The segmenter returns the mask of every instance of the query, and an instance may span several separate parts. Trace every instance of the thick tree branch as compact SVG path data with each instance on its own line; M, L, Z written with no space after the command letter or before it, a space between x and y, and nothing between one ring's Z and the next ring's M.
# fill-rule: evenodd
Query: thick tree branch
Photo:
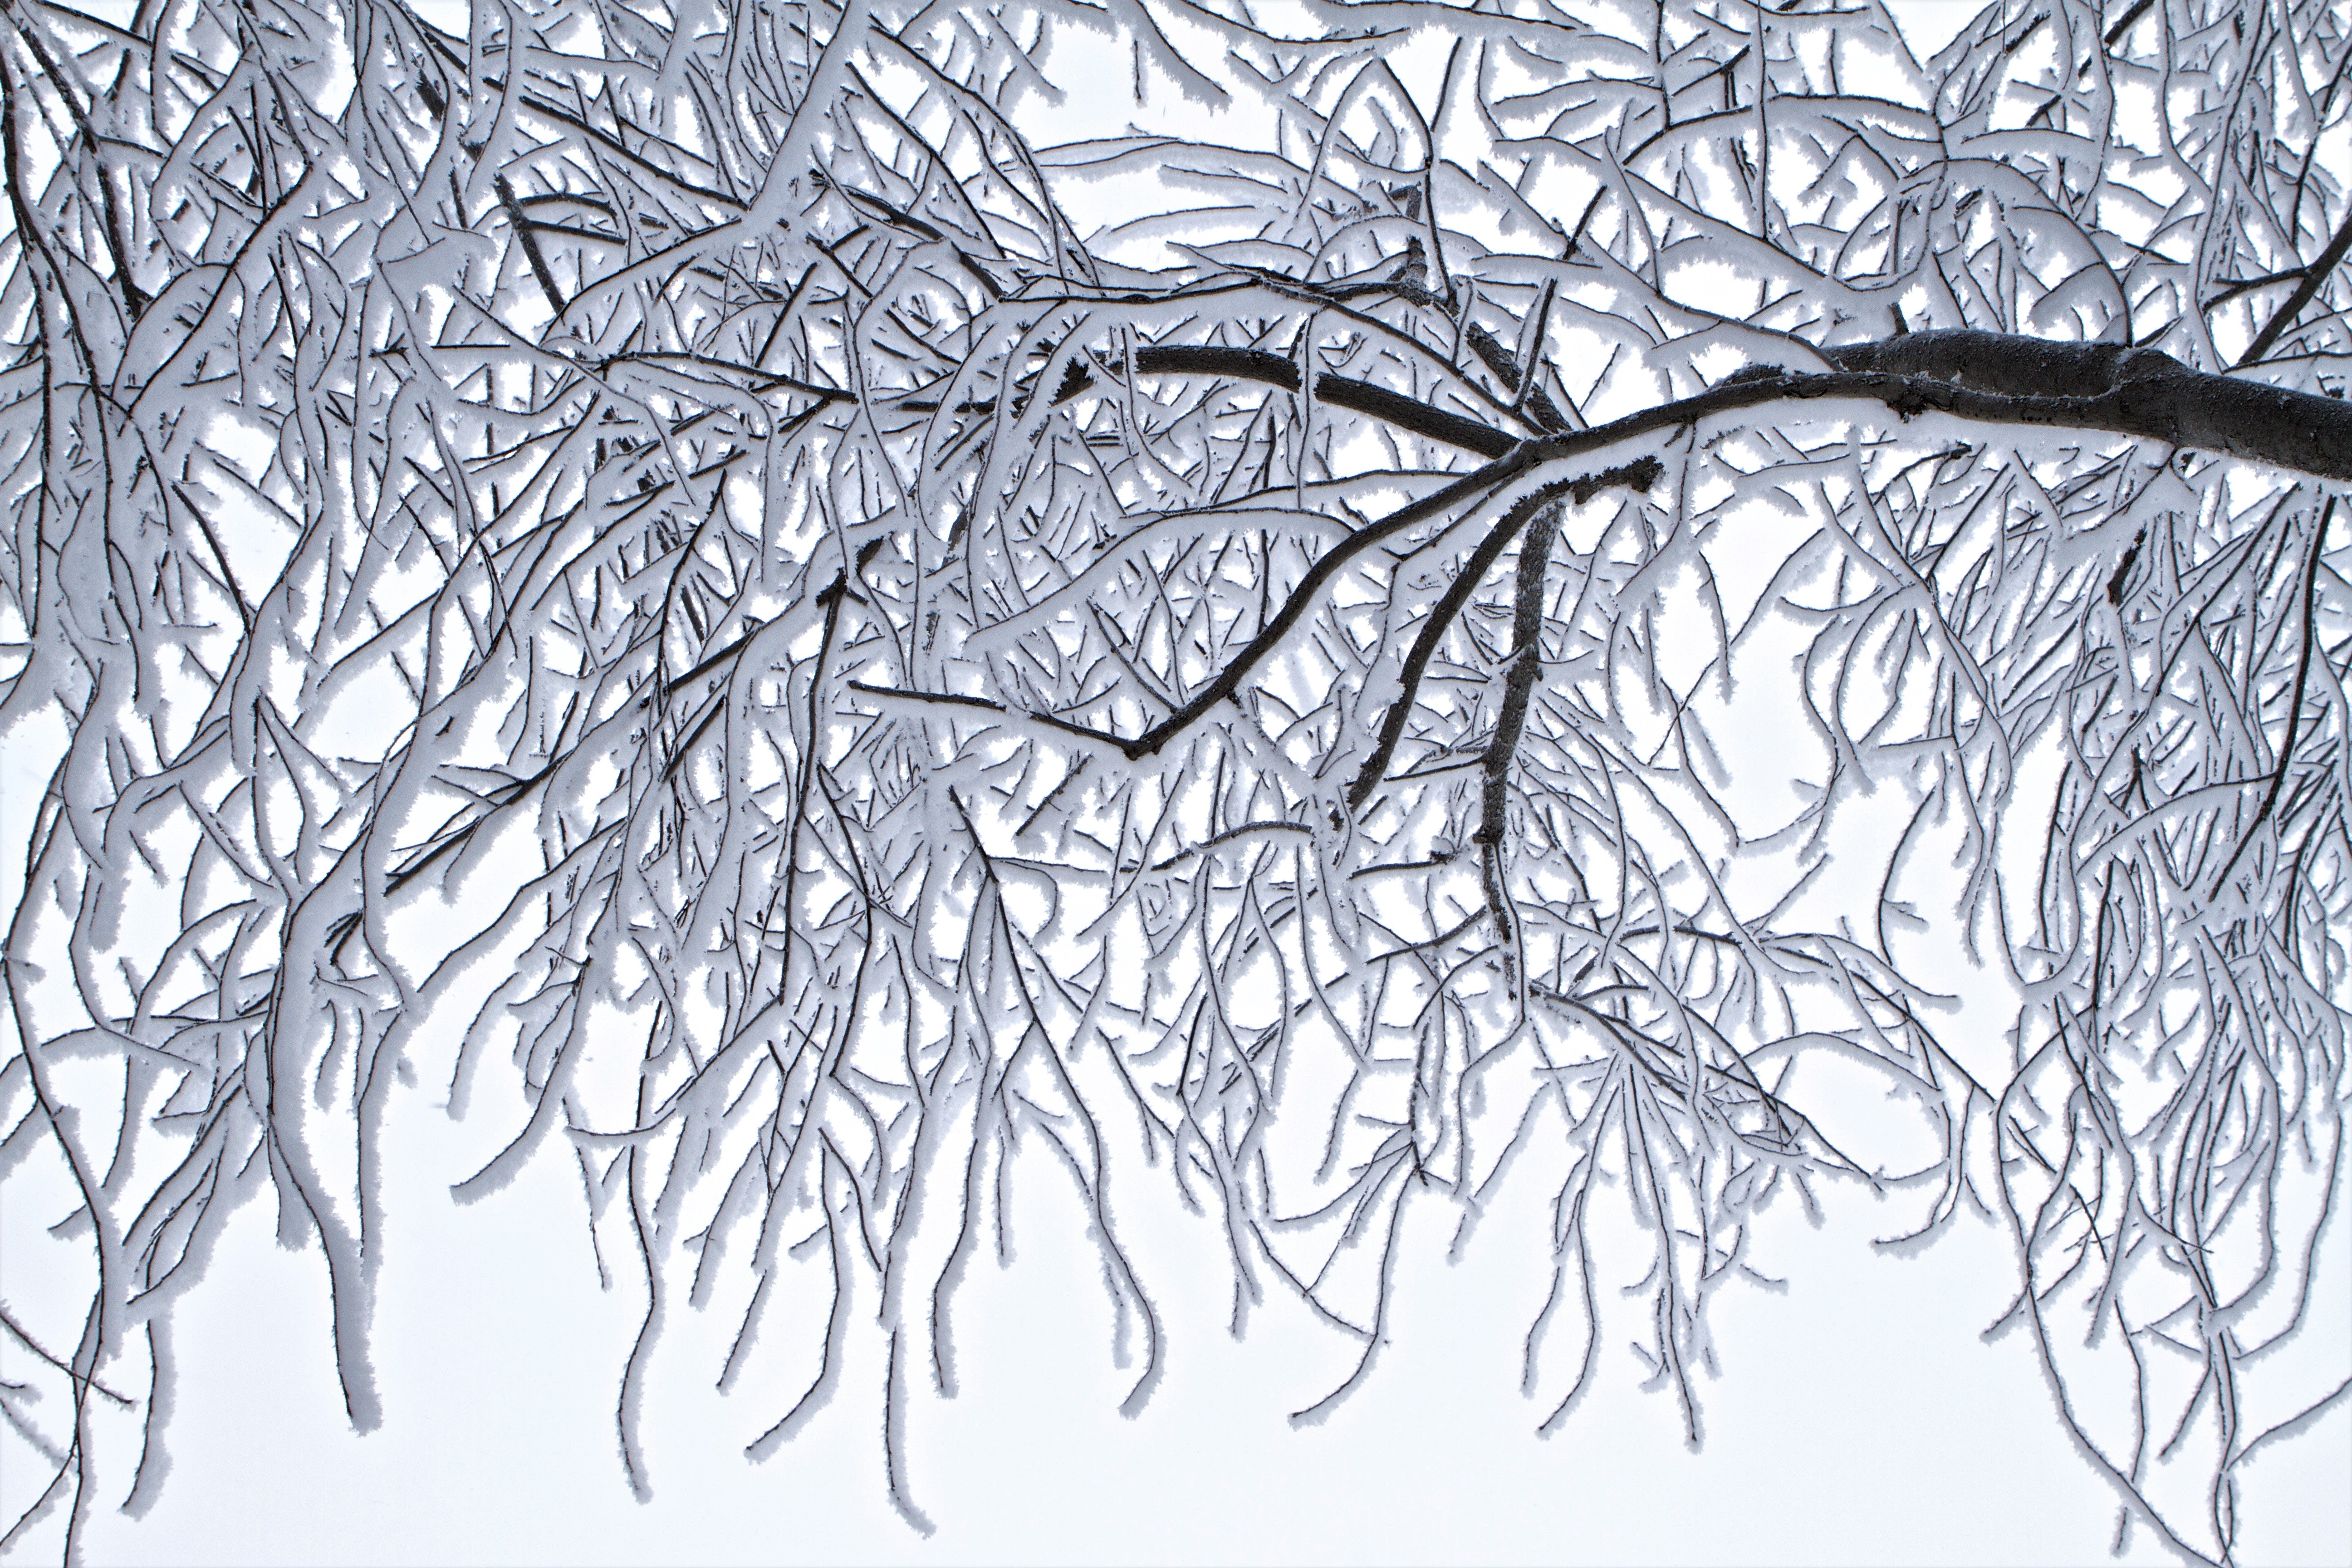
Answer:
M1313 396L1320 404L1369 416L1428 438L1494 459L1509 452L1517 438L1493 426L1433 405L1375 384L1325 373L1316 378ZM1265 350L1209 345L1155 345L1136 352L1135 374L1148 375L1201 375L1260 383L1297 393L1303 382L1297 363L1289 357ZM1055 401L1066 401L1094 384L1094 376L1082 371L1066 379ZM974 411L993 405L982 403Z
M1516 916L1506 881L1503 850L1509 780L1535 685L1540 677L1543 607L1550 553L1561 514L1557 504L1538 508L1520 553L1516 587L1513 647L1506 676L1504 698L1495 731L1482 762L1482 819L1472 838L1481 851L1482 877L1489 910L1497 923L1507 972L1516 977L1520 944Z
M1697 405L1727 392L1752 394L1719 406L1742 408L1767 400L1754 392L1777 387L1791 397L1856 395L1874 398L1907 416L1932 410L1985 422L2104 430L2185 447L2225 453L2325 478L2352 479L2352 403L2231 376L2194 372L2161 352L2105 344L2072 344L1973 331L1937 331L1825 351L1846 374L1791 375L1727 384L1676 406Z
M1515 600L1514 639L1506 679L1504 702L1483 765L1481 821L1473 841L1486 846L1500 845L1504 837L1508 775L1536 681L1539 676L1544 589L1551 546L1558 531L1559 518L1557 507L1537 510L1533 528L1520 555Z
M1906 418L1932 411L1975 421L2105 431L2194 449L2221 452L2329 479L2352 479L2352 403L2231 376L2194 372L2160 351L2056 342L1973 331L1931 331L1822 351L1838 371L1810 374L1767 366L1695 395L1586 430L1549 435L1530 444L1537 461L1579 456L1644 433L1790 398L1857 397L1884 404ZM1499 460L1517 444L1507 432L1366 382L1324 374L1315 383L1318 401L1370 416L1423 436ZM1286 356L1255 349L1163 345L1138 352L1139 374L1216 375L1298 390L1298 367ZM1073 380L1062 395L1075 395L1088 381Z
M1881 403L1906 418L1932 412L1980 422L2108 431L2180 447L2221 451L2327 478L2352 479L2352 404L2228 376L2192 372L2161 353L1961 331L1923 332L1826 351L1838 372L1793 374L1774 366L1593 428L1510 444L1496 460L1354 534L1318 560L1257 637L1192 700L1143 734L1129 740L1041 712L1032 717L1118 747L1132 760L1151 755L1237 689L1242 679L1287 633L1339 569L1367 547L1541 464L1574 458L1650 434L1780 401L1850 397ZM1171 351L1171 373L1213 374L1296 386L1292 362L1262 351L1198 348ZM1654 457L1573 482L1580 502L1602 485L1622 483L1646 489L1660 470ZM1418 413L1441 414L1397 395ZM1350 796L1368 792L1360 775Z

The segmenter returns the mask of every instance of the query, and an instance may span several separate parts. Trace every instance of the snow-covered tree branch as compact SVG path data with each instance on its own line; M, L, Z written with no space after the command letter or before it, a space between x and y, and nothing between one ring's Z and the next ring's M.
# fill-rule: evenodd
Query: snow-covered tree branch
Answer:
M2347 1402L2297 1359L2345 1184L2352 665L2352 7L2343 0L1999 0L1924 64L1878 0L1380 3L476 0L462 37L394 0L145 0L123 27L43 0L5 0L0 130L12 224L0 252L0 750L37 765L4 886L11 1040L0 1077L8 1545L73 1552L88 1515L165 1486L173 1314L243 1199L267 1193L282 1242L317 1248L349 1420L381 1420L369 1336L379 1279L415 1266L383 1224L387 1106L419 1092L496 1137L454 1201L490 1201L530 1161L575 1165L606 1287L644 1300L636 1352L613 1368L625 1481L647 1496L662 1462L637 1431L652 1350L682 1312L729 1314L720 1385L756 1404L762 1458L833 1397L853 1338L879 1337L891 1500L929 1529L902 1434L908 1400L957 1389L956 1289L1002 1235L1008 1183L1063 1182L1080 1200L1139 1410L1176 1359L1118 1194L1171 1184L1227 1250L1235 1332L1271 1294L1296 1297L1361 1356L1306 1423L1377 1373L1408 1205L1444 1205L1464 1245L1532 1250L1554 1278L1525 1357L1537 1424L1572 1420L1626 1285L1642 1358L1693 1443L1717 1292L1749 1275L1755 1215L1852 1182L1908 1204L1902 1249L1982 1216L2008 1228L2019 1273L2011 1315L2122 1521L2196 1563L2233 1559L2242 1466ZM1201 132L1048 140L1071 91L1055 43L1117 37L1137 95L1181 96ZM1507 1184L1549 1194L1540 1234L1477 1230ZM115 1407L142 1433L119 1479L96 1426ZM1592 1244L1602 1205L1638 1222L1644 1255ZM2007 1022L1949 994L1956 952Z

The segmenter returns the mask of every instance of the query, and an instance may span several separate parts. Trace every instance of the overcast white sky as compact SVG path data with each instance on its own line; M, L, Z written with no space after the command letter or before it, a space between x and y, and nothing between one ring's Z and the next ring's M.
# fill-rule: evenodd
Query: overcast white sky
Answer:
M333 1380L320 1256L277 1249L268 1199L248 1205L177 1322L180 1376L170 1485L143 1521L100 1508L89 1550L93 1563L1087 1562L1147 1561L2053 1563L2105 1562L2116 1505L2066 1441L2024 1344L1979 1342L2014 1285L2005 1235L1972 1220L1922 1258L1894 1259L1868 1245L1911 1215L1842 1192L1818 1230L1786 1205L1754 1253L1787 1290L1735 1289L1717 1308L1723 1376L1706 1384L1707 1445L1685 1450L1670 1395L1644 1393L1622 1336L1604 1346L1600 1388L1558 1436L1532 1435L1549 1407L1517 1394L1519 1339L1549 1275L1499 1215L1460 1266L1409 1273L1392 1344L1371 1384L1323 1426L1294 1432L1283 1418L1343 1377L1352 1350L1271 1303L1239 1345L1223 1332L1229 1275L1208 1226L1176 1229L1148 1283L1171 1326L1171 1370L1139 1420L1116 1413L1130 1379L1110 1364L1108 1306L1049 1183L1032 1183L1014 1268L974 1268L959 1312L967 1387L956 1401L919 1400L909 1433L915 1491L940 1528L924 1541L884 1503L877 1363L854 1361L835 1404L772 1459L751 1465L741 1449L798 1395L797 1386L709 1394L713 1345L731 1326L679 1313L655 1371L646 1442L656 1500L631 1500L614 1438L614 1387L643 1301L629 1287L597 1293L576 1174L551 1152L503 1194L462 1210L446 1185L477 1166L494 1108L455 1128L412 1092L394 1110L391 1245L376 1338L386 1425L364 1438L349 1432ZM2247 1476L2248 1562L2352 1563L2352 1411L2259 1462ZM1968 0L1895 0L1925 56L1974 14ZM2336 1227L2329 1279L2352 1289L2352 1247ZM21 843L22 782L12 769L6 842ZM1431 1205L1420 1244L1433 1253L1452 1222ZM2140 1531L2129 1560L2161 1561Z
M2115 1506L2068 1447L2022 1343L1977 1342L2012 1289L2002 1237L1972 1223L1919 1260L1874 1255L1867 1241L1895 1216L1847 1194L1817 1232L1787 1208L1755 1255L1788 1290L1739 1289L1718 1301L1723 1377L1706 1384L1707 1445L1685 1451L1669 1397L1643 1393L1622 1338L1604 1346L1601 1388L1556 1437L1532 1436L1547 1407L1517 1396L1517 1342L1549 1274L1505 1213L1459 1267L1409 1269L1391 1347L1372 1384L1322 1427L1293 1431L1283 1418L1343 1376L1350 1346L1271 1306L1239 1346L1222 1332L1227 1274L1208 1226L1168 1232L1195 1260L1149 1276L1171 1328L1172 1370L1139 1420L1115 1414L1129 1380L1110 1365L1108 1308L1049 1183L1031 1183L1015 1214L1016 1267L974 1268L958 1312L967 1387L957 1401L919 1400L909 1433L914 1484L940 1532L920 1540L884 1505L877 1357L853 1363L835 1403L772 1460L749 1465L740 1450L797 1395L798 1386L707 1393L726 1323L679 1314L656 1368L647 1442L656 1497L642 1507L626 1493L613 1431L614 1388L643 1299L626 1287L598 1297L573 1176L549 1159L495 1201L458 1211L445 1187L479 1158L475 1141L408 1095L392 1135L402 1152L377 1342L386 1426L363 1438L344 1427L331 1368L319 1258L274 1248L266 1200L252 1205L180 1320L181 1388L170 1487L143 1523L102 1513L90 1552L98 1563L1164 1562L2084 1563L2105 1561ZM2344 1563L2352 1447L2343 1421L2250 1470L2248 1563ZM1424 1265L1452 1222L1425 1208Z

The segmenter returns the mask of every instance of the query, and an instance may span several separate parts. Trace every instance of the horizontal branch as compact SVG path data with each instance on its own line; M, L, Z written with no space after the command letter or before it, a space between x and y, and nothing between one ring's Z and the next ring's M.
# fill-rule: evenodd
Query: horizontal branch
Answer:
M1822 351L1838 371L1815 374L1765 366L1703 392L1589 429L1546 436L1529 444L1535 462L1580 456L1641 435L1786 399L1854 397L1881 403L1906 418L1932 412L1979 422L2107 431L2181 447L2220 452L2324 478L2352 480L2352 403L2235 376L2195 372L2159 351L2065 342L1972 331L1935 331ZM1517 445L1507 432L1365 383L1324 374L1317 380L1317 398L1332 406L1350 408L1498 459ZM1297 368L1286 357L1256 350L1163 347L1140 351L1138 369L1162 374L1213 374L1298 389Z
M1402 405L1405 420L1459 420L1501 446L1494 460L1350 535L1316 561L1254 639L1188 702L1143 734L1127 738L1040 711L1028 716L1059 730L1118 748L1131 761L1152 755L1235 692L1250 671L1286 637L1326 584L1353 558L1381 540L1485 494L1538 465L1572 459L1649 435L1783 401L1852 398L1880 403L1906 419L1931 412L1976 422L2113 432L2177 447L2215 450L2326 478L2352 479L2352 404L2221 374L2195 373L2162 353L1963 331L1937 331L1822 351L1838 370L1816 374L1759 366L1695 395L1666 403L1595 427L1525 440L1359 382L1323 400L1339 406ZM1168 346L1139 352L1138 369L1146 373L1213 374L1297 389L1299 374L1291 360L1262 350ZM1581 504L1603 488L1649 489L1664 469L1654 455L1556 485ZM983 699L872 689L878 695L1003 709ZM1404 717L1391 710L1376 759L1383 767ZM1370 785L1360 773L1351 793L1360 803ZM1498 552L1507 532L1486 542Z
M1688 402L1696 405L1720 393L1764 386L1790 396L1859 395L1875 399L1906 416L1931 410L1987 423L2039 425L2109 431L2181 447L2220 452L2327 479L2352 479L2352 404L2236 376L2196 372L2159 351L2074 343L1969 331L1937 331L1825 351L1847 375L1786 375L1718 387Z
M1314 397L1320 404L1363 414L1429 438L1493 459L1501 458L1516 445L1516 438L1493 426L1433 405L1375 384L1325 373L1315 378ZM1137 374L1199 374L1259 382L1298 392L1303 383L1297 365L1288 357L1267 351L1202 345L1157 345L1139 349L1134 356Z
M1534 462L1579 456L1637 436L1786 399L1855 397L1882 404L1906 418L1932 412L1979 422L2106 431L2186 448L2220 452L2324 478L2352 480L2352 403L2235 376L2195 372L2161 352L1961 330L1927 331L1821 351L1839 369L1827 373L1790 372L1780 366L1758 367L1701 393L1585 430L1548 435L1531 442ZM1363 381L1325 374L1315 384L1316 398L1498 461L1519 443L1500 428ZM1269 351L1202 345L1158 345L1137 352L1138 374L1213 375L1299 390L1302 379L1295 361ZM1083 373L1065 383L1056 401L1075 395L1093 382Z
M1518 443L1504 457L1349 540L1317 562L1268 626L1199 698L1135 741L1117 741L1131 758L1150 753L1234 691L1243 675L1304 611L1306 602L1360 545L1537 465L1582 457L1638 437L1783 401L1848 397L1878 402L1906 418L1932 412L1982 423L2108 431L2180 447L2219 451L2326 478L2352 480L2352 403L2229 376L2193 372L2161 353L1955 331L1926 332L1826 351L1837 372L1792 374L1774 365L1599 426ZM1657 472L1652 458L1575 483L1580 505L1603 481L1646 489Z

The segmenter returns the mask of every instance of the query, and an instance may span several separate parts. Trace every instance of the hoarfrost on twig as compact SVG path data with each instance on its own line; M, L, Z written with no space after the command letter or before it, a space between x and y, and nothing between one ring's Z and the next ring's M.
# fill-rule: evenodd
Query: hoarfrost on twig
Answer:
M2011 1311L2122 1515L2193 1562L2232 1558L2242 1467L2343 1399L2269 1361L2302 1330L2342 1176L2348 904L2346 271L2352 14L2341 0L1997 3L1921 65L1882 5L1196 5L478 3L461 37L394 0L147 0L126 26L14 0L0 32L5 183L0 748L43 761L6 888L11 1053L0 1068L0 1180L64 1203L8 1267L75 1281L75 1310L3 1314L10 1547L54 1529L71 1556L100 1488L97 1406L143 1413L129 1508L163 1485L173 1310L244 1194L268 1192L281 1240L323 1249L341 1390L355 1427L380 1420L369 1334L380 1269L417 1267L382 1229L387 1102L409 1083L509 1127L454 1200L489 1200L532 1160L576 1163L602 1278L647 1302L615 1405L625 1479L647 1497L662 1462L637 1434L653 1346L680 1308L740 1312L719 1384L775 1405L750 1455L772 1454L834 1396L852 1336L879 1335L890 1500L926 1531L907 1403L959 1385L954 1298L974 1257L1008 1254L1007 1184L1060 1173L1097 1252L1133 1413L1171 1354L1118 1194L1171 1183L1228 1252L1234 1331L1274 1292L1361 1347L1354 1373L1293 1419L1320 1421L1377 1369L1409 1203L1451 1205L1462 1247L1505 1181L1550 1194L1539 1249L1554 1277L1524 1362L1549 1430L1591 1384L1606 1304L1633 1284L1643 1362L1696 1443L1713 1298L1750 1265L1755 1216L1839 1180L1918 1197L1907 1249L1974 1211L2008 1226L2021 1275ZM1145 90L1222 107L1240 145L1148 132L1039 146L1059 35L1114 28ZM1866 1074L1933 1152L1893 1170L1811 1086ZM1927 930L2015 994L2005 1037L1933 990ZM762 1341L764 1314L814 1287L814 1342ZM1595 1205L1624 1205L1648 1255L1595 1251ZM1423 83L1397 50L1426 26L1447 47Z

